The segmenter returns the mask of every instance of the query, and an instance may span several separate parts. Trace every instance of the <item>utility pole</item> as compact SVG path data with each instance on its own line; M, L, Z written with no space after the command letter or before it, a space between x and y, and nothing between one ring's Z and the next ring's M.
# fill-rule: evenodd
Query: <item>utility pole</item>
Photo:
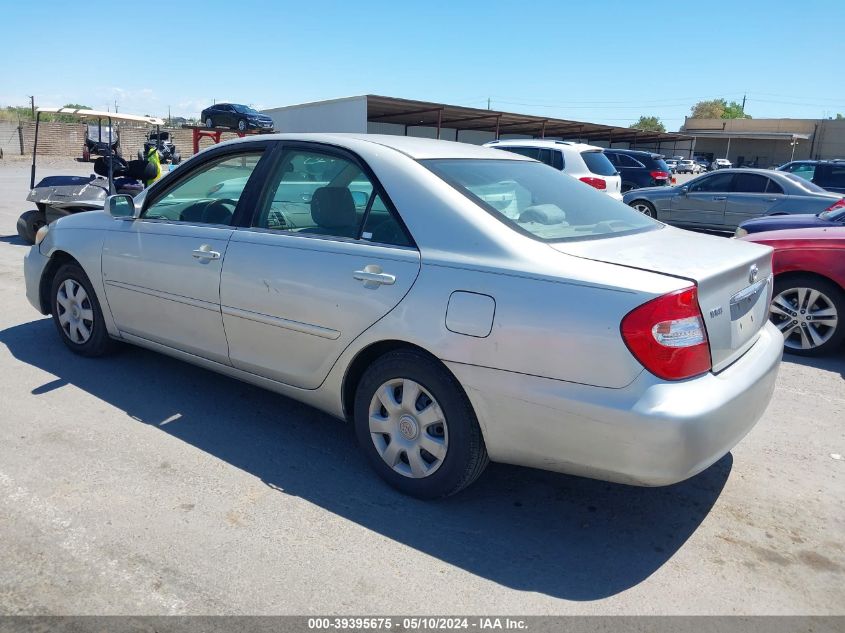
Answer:
M746 94L744 94L741 107L741 111L744 116L744 110L746 102Z
M35 107L34 96L30 96L31 104L31 109L33 120L35 117Z
M491 110L491 99L492 98L488 97L487 109L490 110Z
M168 106L168 125L171 126L172 126L171 110L169 104Z
M118 103L116 99L115 99L114 103L115 113L118 113Z

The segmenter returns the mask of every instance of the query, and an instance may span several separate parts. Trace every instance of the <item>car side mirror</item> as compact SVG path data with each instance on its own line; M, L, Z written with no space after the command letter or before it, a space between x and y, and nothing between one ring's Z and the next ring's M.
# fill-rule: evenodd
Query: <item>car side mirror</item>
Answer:
M689 192L689 187L685 185L680 187L680 192L681 194L686 196Z
M135 205L131 196L125 194L109 195L105 200L104 209L106 213L114 218L127 219L131 219L135 217Z
M359 191L351 191L351 195L354 203L356 207L366 206L369 200L369 194Z

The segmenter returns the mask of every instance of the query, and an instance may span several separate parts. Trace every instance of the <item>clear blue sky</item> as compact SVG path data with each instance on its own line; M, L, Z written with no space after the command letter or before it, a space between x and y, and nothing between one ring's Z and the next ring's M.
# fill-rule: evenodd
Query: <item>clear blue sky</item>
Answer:
M4 63L0 68L0 106L26 104L30 94L43 106L75 102L102 109L117 100L121 111L157 115L194 115L213 100L243 102L261 108L368 93L485 107L489 96L495 109L628 126L642 114L659 116L670 130L679 128L694 101L717 97L739 100L747 93L746 111L754 117L816 118L845 112L845 83L842 70L845 57L845 0L703 2L699 0L571 2L426 1L346 2L332 0L279 2L250 0L162 2L128 3L32 0L2 7Z

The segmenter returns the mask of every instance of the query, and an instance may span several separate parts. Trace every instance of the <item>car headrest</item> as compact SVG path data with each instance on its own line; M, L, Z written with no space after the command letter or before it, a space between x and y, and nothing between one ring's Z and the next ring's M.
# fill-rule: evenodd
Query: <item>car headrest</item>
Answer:
M94 170L96 174L104 177L108 177L108 157L102 156L95 160L94 165ZM126 161L118 156L112 155L113 167L112 165L113 177L125 175Z
M352 196L348 188L342 187L321 187L314 191L311 202L311 215L314 222L319 226L325 228L335 228L353 226L357 223L357 214Z

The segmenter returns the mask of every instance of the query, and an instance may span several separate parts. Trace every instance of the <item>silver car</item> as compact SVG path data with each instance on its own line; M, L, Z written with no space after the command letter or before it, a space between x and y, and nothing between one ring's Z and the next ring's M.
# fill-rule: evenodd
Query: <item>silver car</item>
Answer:
M839 194L833 194L797 176L772 170L741 168L720 170L702 175L679 186L641 188L624 194L623 201L643 214L677 226L733 231L744 221L763 216L794 214L818 214L837 204L843 197Z
M110 196L105 211L80 212L41 229L24 262L28 299L40 312L51 315L63 342L75 353L99 357L118 340L136 344L290 396L353 423L361 447L380 476L405 493L427 498L453 494L476 479L490 460L643 485L665 485L691 477L725 455L759 419L770 400L783 347L782 336L766 317L772 287L770 247L684 232L659 223L553 168L519 155L465 144L395 136L283 134L223 143L196 155L133 201L127 196Z

